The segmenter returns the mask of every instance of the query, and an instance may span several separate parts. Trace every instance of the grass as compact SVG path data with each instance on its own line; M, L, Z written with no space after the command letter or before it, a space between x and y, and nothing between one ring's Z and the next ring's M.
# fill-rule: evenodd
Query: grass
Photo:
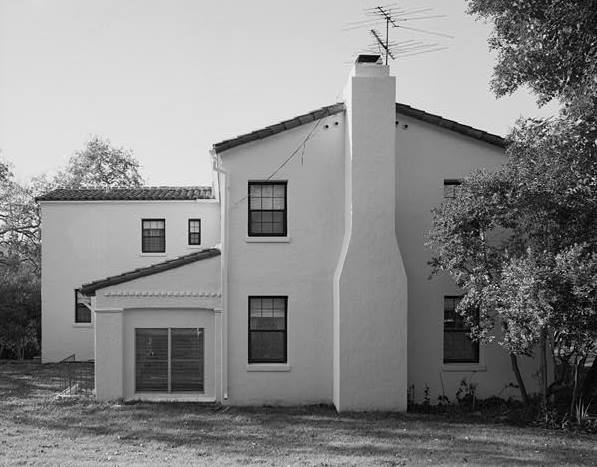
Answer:
M356 465L471 464L476 465L594 465L597 461L597 436L516 427L470 420L450 421L445 418L418 414L359 413L337 414L331 407L273 408L227 408L184 403L99 403L88 397L59 399L55 397L59 386L57 364L19 363L0 361L0 464L93 465L100 463L119 465L153 464L158 465Z

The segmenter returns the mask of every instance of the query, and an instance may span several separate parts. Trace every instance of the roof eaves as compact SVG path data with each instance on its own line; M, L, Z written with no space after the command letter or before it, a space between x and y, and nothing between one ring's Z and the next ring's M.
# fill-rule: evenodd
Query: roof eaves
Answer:
M505 149L507 143L503 137L451 120L438 115L428 113L419 109L414 108L406 104L396 103L396 112L438 126L485 142Z
M84 295L94 295L97 290L127 282L137 279L177 268L188 264L221 255L221 251L217 248L212 248L203 250L175 258L159 263L154 264L146 267L140 268L117 275L98 280L82 285L79 290Z
M266 138L274 135L283 132L328 116L334 115L338 113L343 112L345 107L343 103L336 103L292 118L266 127L261 129L226 140L220 142L213 145L213 148L216 153L221 153L225 151L244 144Z

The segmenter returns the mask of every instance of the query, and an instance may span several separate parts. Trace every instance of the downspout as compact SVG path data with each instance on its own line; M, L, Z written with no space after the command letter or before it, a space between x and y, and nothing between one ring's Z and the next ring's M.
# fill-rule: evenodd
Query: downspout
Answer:
M228 336L229 332L228 327L228 270L229 266L228 241L228 231L227 224L229 216L229 174L221 167L221 159L213 148L209 151L212 159L212 167L217 176L217 196L220 201L221 211L220 215L221 231L221 251L222 257L221 280L222 316L221 357L222 398L224 401L228 400ZM224 189L224 193L221 192L223 184Z

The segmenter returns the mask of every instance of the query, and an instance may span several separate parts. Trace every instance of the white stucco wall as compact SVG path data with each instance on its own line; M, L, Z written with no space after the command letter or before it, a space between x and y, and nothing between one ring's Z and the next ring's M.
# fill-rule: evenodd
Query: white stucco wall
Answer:
M219 203L212 200L194 201L121 201L77 202L41 202L42 214L42 361L47 362L60 360L74 353L77 360L93 359L93 325L74 324L74 290L82 284L193 252L197 247L187 246L188 218L202 218L202 244L199 248L208 248L220 242ZM162 254L141 254L141 222L142 218L166 218L166 252Z
M431 251L424 246L426 235L432 224L431 210L443 201L443 180L462 178L473 169L497 167L505 161L504 149L403 115L398 114L396 132L397 180L396 229L408 276L408 377L409 385L414 385L415 396L418 401L423 399L425 385L429 386L432 402L437 402L437 396L443 393L452 401L463 377L478 384L478 394L484 397L499 394L503 397L519 395L516 389L504 389L507 383L515 382L508 355L494 345L480 347L480 364L443 364L443 299L445 295L459 295L459 291L448 276L429 278L431 270L427 263L431 258ZM532 391L537 385L532 375L536 372L536 364L532 359L522 358L520 370L525 372L528 389Z
M222 155L223 167L228 172L229 194L228 245L229 262L228 267L229 291L226 309L228 316L228 404L283 404L330 403L332 399L332 280L340 249L344 228L344 115L339 114L325 118L307 144L302 158L300 150L271 180L288 180L288 238L280 242L275 240L262 243L247 238L248 180L265 180L282 164L307 136L314 126L313 122L268 138L227 151ZM248 299L250 295L288 295L288 365L248 365Z

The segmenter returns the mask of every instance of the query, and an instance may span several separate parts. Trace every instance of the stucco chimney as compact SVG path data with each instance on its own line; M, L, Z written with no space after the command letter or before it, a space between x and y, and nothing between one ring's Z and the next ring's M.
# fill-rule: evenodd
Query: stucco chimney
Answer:
M407 379L407 297L406 276L395 233L396 184L395 78L389 74L389 67L382 65L379 55L359 55L351 72L345 90L345 104L347 117L345 155L345 235L334 277L334 402L337 410L406 410Z

